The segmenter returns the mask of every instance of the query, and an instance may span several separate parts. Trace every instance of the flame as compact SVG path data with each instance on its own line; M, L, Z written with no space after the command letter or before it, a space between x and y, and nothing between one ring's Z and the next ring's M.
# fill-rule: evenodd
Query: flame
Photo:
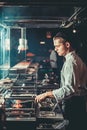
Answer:
M15 104L12 106L15 108L22 108L21 100L16 100Z
M35 54L30 52L29 52L25 55L31 57L35 56Z

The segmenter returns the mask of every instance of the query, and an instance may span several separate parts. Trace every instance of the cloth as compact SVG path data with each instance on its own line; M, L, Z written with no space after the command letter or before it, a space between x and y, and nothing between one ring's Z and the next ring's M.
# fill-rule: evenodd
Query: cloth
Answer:
M86 66L81 59L75 52L76 51L73 51L69 53L65 56L65 61L62 68L61 73L61 79L60 88L56 90L53 90L53 94L57 101L57 102L61 101L65 98L70 96L71 95L76 94L80 95L83 90L86 91L87 91L86 85L87 83L87 68Z

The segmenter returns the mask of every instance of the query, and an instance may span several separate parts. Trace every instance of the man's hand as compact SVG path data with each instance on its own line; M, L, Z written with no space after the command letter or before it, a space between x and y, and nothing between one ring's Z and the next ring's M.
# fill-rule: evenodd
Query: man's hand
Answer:
M54 96L52 92L53 91L48 91L50 92L46 92L42 94L36 96L35 99L36 102L42 102L40 101L44 100L49 97L50 98L54 98Z
M47 93L46 92L42 94L36 96L35 99L36 102L40 102L46 98L47 97Z

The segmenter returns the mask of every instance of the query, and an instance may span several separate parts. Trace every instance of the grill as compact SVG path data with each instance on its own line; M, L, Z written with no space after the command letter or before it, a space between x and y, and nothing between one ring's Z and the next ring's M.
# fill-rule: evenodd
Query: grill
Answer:
M24 97L20 96L13 96L13 95L12 93L10 97L6 97L5 99L4 108L4 114L5 118L4 125L5 126L7 130L11 130L15 128L15 129L19 130L17 129L22 129L23 127L23 129L27 128L25 129L32 128L30 129L35 130L36 126L36 105L34 101L34 97L33 96L27 97L29 96L22 96Z
M35 106L35 104L33 98L29 99L31 98L26 98L28 99L24 98L21 99L17 97L16 98L12 97L14 98L10 97L10 98L6 98L5 101L5 111L6 121L36 121Z
M28 85L26 85L25 86L26 78L24 78L24 80L18 76L14 83L9 88L8 86L4 93L4 102L2 110L3 111L2 116L4 117L3 124L1 120L2 128L2 129L6 128L6 130L11 130L15 128L16 130L18 129L27 128L25 129L32 128L30 129L35 130L36 126L36 104L34 100L35 96L36 96L36 92L37 92L35 87L35 83L28 83ZM22 80L23 82L21 83L25 85L23 85L20 85L21 82ZM24 74L23 78L25 76ZM18 85L13 85L16 84ZM18 82L19 80L20 82Z
M17 74L13 75L11 74L9 75L14 82L13 82L9 84L4 84L0 89L1 95L0 93L0 98L2 102L0 105L0 118L1 116L0 123L1 124L0 126L2 130L7 129L5 130L10 130L14 129L18 130L23 128L27 130L29 129L34 130L54 130L52 129L62 130L64 129L64 125L63 128L61 124L64 120L60 108L58 104L57 105L55 99L52 99L48 98L44 101L40 103L36 103L35 101L35 97L36 95L44 92L47 91L55 89L59 87L58 83L54 84L49 83L43 84L43 81L36 80L38 79L34 76L36 75L22 74Z

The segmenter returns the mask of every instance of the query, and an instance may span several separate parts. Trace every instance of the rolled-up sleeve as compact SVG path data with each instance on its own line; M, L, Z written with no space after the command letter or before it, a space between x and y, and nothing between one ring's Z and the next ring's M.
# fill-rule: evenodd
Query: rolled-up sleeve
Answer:
M60 102L61 101L66 97L70 95L75 92L73 88L68 86L64 86L66 87L62 87L58 89L54 90L53 89L53 94L57 102Z
M69 62L69 64L64 64L64 69L62 69L61 74L61 87L59 89L53 90L53 94L57 102L58 102L69 96L73 93L75 92L74 87L76 83L76 77L74 65L73 66L72 62Z

